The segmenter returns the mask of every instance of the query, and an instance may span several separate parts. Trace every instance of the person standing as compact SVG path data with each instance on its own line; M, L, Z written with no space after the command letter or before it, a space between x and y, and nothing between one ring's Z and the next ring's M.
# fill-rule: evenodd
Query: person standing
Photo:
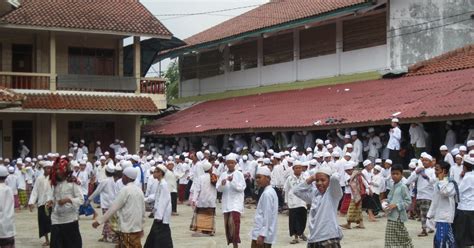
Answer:
M231 152L226 158L227 171L222 173L217 183L217 191L222 192L222 208L224 215L224 224L226 232L227 242L229 244L233 244L234 248L236 248L241 241L240 238L240 217L244 209L244 192L246 185L243 174L240 171L234 170L237 163L237 155Z
M0 205L0 247L5 248L15 248L15 236L16 232L15 228L14 205L14 199L12 191L5 183L6 178L9 176L8 169L4 166L0 166L0 198L2 202Z
M32 213L35 203L38 208L37 219L38 222L39 238L45 237L45 241L41 246L49 246L50 244L48 235L51 231L51 218L50 214L52 210L50 207L46 208L47 197L51 192L52 188L49 179L50 174L52 165L49 161L45 161L43 166L44 174L38 177L36 180L29 199L29 208Z
M382 147L382 143L381 142L380 137L375 134L375 129L372 127L368 129L369 137L366 147L364 147L364 151L368 152L367 153L368 158L373 164L378 157L379 159L379 152Z
M193 196L192 203L193 208L194 206L194 214L192 222L190 227L192 231L199 232L213 236L215 232L215 214L217 194L216 184L218 180L217 176L214 174L212 174L212 166L208 161L204 161L201 165L205 173L199 177L194 189L195 189Z
M363 144L358 137L358 135L357 131L351 131L351 136L353 147L353 155L359 163L363 161Z
M418 160L419 159L422 152L425 152L426 146L426 136L427 136L423 127L422 124L418 123L412 123L410 126L409 132L410 136L410 143L412 146L414 150L415 156Z
M152 226L146 240L144 247L147 248L172 248L173 246L171 232L169 225L171 217L172 206L171 201L171 197L166 180L164 179L167 169L164 165L158 165L153 172L153 177L158 181L158 185L156 191L154 195L149 197L154 200L154 205L153 209L154 219Z
M251 244L251 248L270 248L276 242L278 213L278 198L276 193L271 184L271 171L267 166L257 168L256 178L256 182L259 187L264 190L259 199L255 213L254 224L251 233L252 242Z
M457 247L465 247L474 245L474 178L474 159L470 157L466 157L463 164L464 168L464 175L459 185L460 200L458 205L454 222L454 231L456 243Z
M134 182L138 175L138 171L130 166L123 170L122 182L125 186L120 191L111 206L105 214L92 223L92 227L96 228L112 217L116 213L118 212L120 223L121 236L119 240L119 247L134 248L141 248L141 239L143 236L143 231L145 220L145 201L143 192Z
M399 127L399 119L397 118L393 118L391 122L391 124L392 128L390 129L389 134L390 137L388 142L387 147L389 150L389 159L391 159L392 160L394 164L400 164L401 162L400 156L399 154L401 141L402 133Z
M20 140L19 142L18 153L20 158L25 159L28 155L30 152L30 151L26 145L25 146L24 140Z

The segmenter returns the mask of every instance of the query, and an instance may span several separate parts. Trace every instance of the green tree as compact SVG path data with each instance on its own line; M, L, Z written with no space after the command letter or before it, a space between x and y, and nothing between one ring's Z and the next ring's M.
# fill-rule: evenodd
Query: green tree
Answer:
M167 101L169 101L175 99L179 97L179 78L180 80L178 64L177 60L173 60L169 65L164 75L164 77L166 80L166 93Z

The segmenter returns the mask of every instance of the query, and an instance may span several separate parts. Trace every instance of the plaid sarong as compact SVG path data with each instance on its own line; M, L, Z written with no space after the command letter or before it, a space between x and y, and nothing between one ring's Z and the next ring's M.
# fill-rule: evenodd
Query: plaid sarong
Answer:
M18 189L18 194L20 206L27 206L28 201L27 194L26 190Z
M357 204L352 200L350 203L347 216L347 221L350 222L355 223L359 223L363 220L362 217L361 203L360 202Z
M403 222L399 221L396 221L388 220L385 232L385 248L411 248L415 247L413 246L411 238Z
M340 239L334 238L336 239L331 239L323 241L313 243L309 243L307 244L307 248L341 248L340 241Z

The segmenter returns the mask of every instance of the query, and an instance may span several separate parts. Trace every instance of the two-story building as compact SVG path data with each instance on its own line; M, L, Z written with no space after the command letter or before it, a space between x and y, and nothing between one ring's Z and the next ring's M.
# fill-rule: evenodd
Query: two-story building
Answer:
M100 140L105 148L116 139L124 140L130 151L136 151L140 138L140 116L154 115L166 107L165 87L163 79L144 77L159 50L172 48L181 44L164 25L137 0L52 1L46 0L23 0L21 1L3 1L0 5L0 156L16 157L19 140L24 140L33 155L54 152L67 153L69 141L85 140L92 154L96 141ZM127 38L133 41L131 45L125 45Z

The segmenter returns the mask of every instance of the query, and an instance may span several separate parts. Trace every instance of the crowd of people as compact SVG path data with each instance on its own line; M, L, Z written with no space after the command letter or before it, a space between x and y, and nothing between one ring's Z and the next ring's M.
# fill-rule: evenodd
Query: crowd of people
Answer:
M305 139L290 143L302 145L277 146L278 141L256 137L250 148L238 137L231 137L223 150L216 149L212 143L204 142L198 150L185 144L172 147L142 143L137 153L129 153L124 141L117 140L106 148L97 140L93 158L89 160L89 151L83 140L70 143L69 154L50 153L31 158L26 153L16 159L0 159L0 247L15 247L15 215L23 209L37 209L39 237L45 239L44 246L57 247L83 247L78 220L81 215L92 216L94 229L102 225L101 242L114 242L120 247L140 247L146 218L153 218L153 223L145 242L145 247L173 247L171 227L172 216L178 215L178 204L194 209L189 228L196 236L214 236L216 216L223 216L227 244L237 248L241 242L240 231L241 216L247 206L256 206L251 236L251 247L260 248L270 247L277 242L277 228L287 228L293 244L307 241L307 247L340 247L344 229L364 229L363 212L367 213L369 223L386 216L385 247L413 247L412 240L404 224L409 219L418 219L421 223L419 238L433 233L434 247L466 247L474 243L474 140L469 139L464 144L448 143L439 148L440 158L430 155L419 140L424 134L420 124L413 124L409 130L415 152L408 165L409 170L404 170L400 153L401 132L397 119L393 119L386 144L369 127L366 141L362 142L356 130L348 130L347 137L336 132L331 140L314 139L307 147ZM288 213L289 227L278 227L278 214ZM347 223L338 223L338 216L345 216ZM102 213L97 214L93 204L99 204ZM217 203L221 204L222 214L216 212ZM336 137L344 141L341 147ZM304 234L308 225L309 235Z

